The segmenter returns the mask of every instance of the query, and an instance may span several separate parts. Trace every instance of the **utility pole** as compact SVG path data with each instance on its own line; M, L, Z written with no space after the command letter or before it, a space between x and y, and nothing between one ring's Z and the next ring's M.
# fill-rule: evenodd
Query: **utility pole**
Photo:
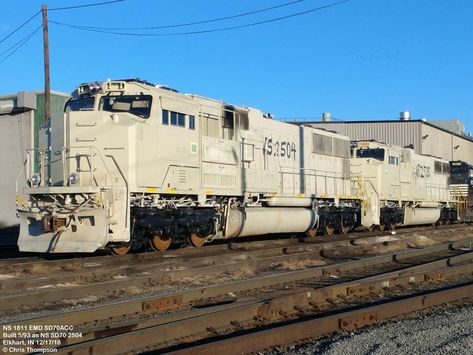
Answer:
M50 107L50 77L49 54L48 26L47 13L47 9L46 4L42 4L42 14L43 36L43 41L44 63L44 120L44 124L47 124L49 122L51 114Z

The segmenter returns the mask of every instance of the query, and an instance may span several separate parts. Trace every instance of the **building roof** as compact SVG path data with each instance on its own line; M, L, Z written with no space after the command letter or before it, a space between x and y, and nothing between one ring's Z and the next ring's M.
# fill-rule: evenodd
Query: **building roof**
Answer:
M0 95L0 100L10 99L15 98L18 96L18 93L13 93L15 94L8 94ZM59 91L51 90L51 94L54 95L67 97L71 95L68 93L61 92ZM26 91L28 92L36 94L43 94L44 92L44 90L36 90L34 91Z

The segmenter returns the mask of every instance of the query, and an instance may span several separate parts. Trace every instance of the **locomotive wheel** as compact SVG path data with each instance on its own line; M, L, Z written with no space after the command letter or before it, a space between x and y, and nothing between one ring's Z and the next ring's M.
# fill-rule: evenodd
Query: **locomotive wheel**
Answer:
M166 239L164 239L162 235L159 233L157 233L150 239L149 243L152 249L156 251L164 251L168 249L171 244L171 240L170 238Z
M349 230L350 232L351 227L350 225L345 223L341 223L340 228L340 233L343 234L348 234Z
M384 232L385 230L385 225L384 224L380 224L378 227L379 231Z
M306 232L306 236L311 239L316 238L317 232L317 230L315 229L311 229Z
M387 225L390 231L394 231L396 226L395 223L390 223Z
M333 235L335 229L333 225L326 225L324 229L324 234L325 236L329 236Z
M197 234L193 233L189 236L189 244L190 244L195 247L198 248L202 247L207 240L209 238L205 237L199 237Z
M124 255L128 253L130 251L131 247L131 243L125 243L127 244L122 244L111 246L108 249L111 254L116 255Z

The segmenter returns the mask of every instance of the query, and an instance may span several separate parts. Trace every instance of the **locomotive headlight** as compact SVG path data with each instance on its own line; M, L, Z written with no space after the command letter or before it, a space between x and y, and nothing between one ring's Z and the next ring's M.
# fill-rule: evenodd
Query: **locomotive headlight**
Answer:
M69 183L69 185L74 185L78 183L79 183L80 179L80 178L79 174L75 173L72 173L69 177L68 179Z
M99 91L103 88L102 87L99 83L91 83L88 85L88 89L90 92L94 92Z
M39 186L40 182L41 182L41 178L39 174L35 174L30 178L30 182L31 186Z

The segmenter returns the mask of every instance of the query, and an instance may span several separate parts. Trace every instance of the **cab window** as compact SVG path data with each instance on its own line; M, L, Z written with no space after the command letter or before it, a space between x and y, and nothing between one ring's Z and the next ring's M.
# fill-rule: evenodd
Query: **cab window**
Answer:
M194 130L195 128L195 116L193 115L189 115L189 129L190 129Z
M65 107L65 113L67 110L72 111L92 111L94 107L95 99L96 98L92 96L90 97L86 97L67 101Z
M358 149L356 152L356 157L361 158L370 158L382 161L384 161L385 154L385 150L381 148L376 148L374 149Z
M191 129L195 129L195 117L192 115L186 115L186 114L173 111L168 111L170 110L163 109L162 112L162 124L164 125L168 125L182 127L186 127L186 116L190 117L189 118L189 128Z
M105 96L101 97L99 105L99 110L110 112L123 112L132 114L141 118L149 118L151 110L152 96L148 95L122 95L120 96Z

